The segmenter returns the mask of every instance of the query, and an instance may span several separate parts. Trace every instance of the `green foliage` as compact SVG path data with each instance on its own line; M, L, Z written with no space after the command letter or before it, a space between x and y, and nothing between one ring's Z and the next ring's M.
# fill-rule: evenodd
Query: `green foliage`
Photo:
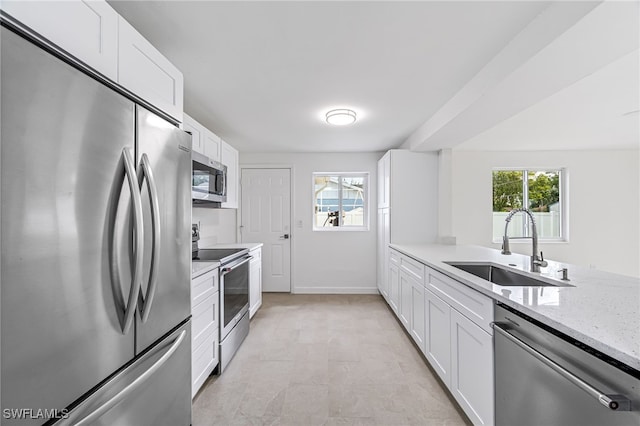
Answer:
M549 205L559 202L559 174L555 172L533 172L529 171L529 208L534 211L545 212L549 212Z
M523 185L524 171L503 170L505 171L493 171L493 212L509 211L514 209L523 207ZM548 212L550 205L559 202L559 172L548 172L528 171L528 196L529 202L527 207L532 210L542 212Z
M522 207L523 199L523 172L519 171L503 171L493 171L493 212L509 211L513 209Z

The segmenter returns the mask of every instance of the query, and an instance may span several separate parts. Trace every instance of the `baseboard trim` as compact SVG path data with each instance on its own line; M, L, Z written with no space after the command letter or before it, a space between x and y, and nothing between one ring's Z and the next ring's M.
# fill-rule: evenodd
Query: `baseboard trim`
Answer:
M379 294L378 287L297 287L292 289L292 293L297 294Z

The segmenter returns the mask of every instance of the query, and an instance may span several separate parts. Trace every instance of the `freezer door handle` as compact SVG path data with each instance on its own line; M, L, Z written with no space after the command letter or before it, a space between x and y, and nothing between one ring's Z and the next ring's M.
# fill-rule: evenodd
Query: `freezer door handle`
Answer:
M122 390L89 414L74 424L77 426L85 425L89 425L94 422L110 409L130 396L165 364L177 350L185 338L187 330L182 331L162 356L148 369Z
M128 299L125 306L124 302L120 280L117 246L115 239L115 232L112 225L111 234L111 250L110 269L113 288L121 324L122 333L127 334L133 322L138 294L140 290L142 275L143 253L143 215L141 197L138 187L133 157L129 148L123 148L118 174L120 184L116 187L121 188L125 176L127 180L131 196L131 202L134 237L134 256L132 268L132 276ZM116 196L113 206L111 216L111 223L115 225L118 201Z
M147 154L142 154L141 163L138 172L138 185L141 192L145 180L150 199L152 234L152 244L151 261L149 277L147 285L146 295L143 295L143 289L140 287L138 303L142 324L147 321L157 286L157 275L159 263L158 260L161 240L160 214L157 188Z

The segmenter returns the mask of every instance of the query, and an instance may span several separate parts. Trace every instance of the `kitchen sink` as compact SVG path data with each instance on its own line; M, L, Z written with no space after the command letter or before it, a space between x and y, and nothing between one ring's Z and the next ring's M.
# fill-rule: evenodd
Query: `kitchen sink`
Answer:
M541 279L527 275L528 273L511 270L491 263L471 262L444 262L454 267L493 283L502 286L540 286L563 287L574 287L567 283Z

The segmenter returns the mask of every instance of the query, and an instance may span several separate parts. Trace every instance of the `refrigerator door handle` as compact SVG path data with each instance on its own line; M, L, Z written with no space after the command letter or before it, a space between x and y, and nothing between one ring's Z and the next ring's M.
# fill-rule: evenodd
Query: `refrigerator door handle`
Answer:
M147 154L142 154L140 167L138 170L138 184L141 191L146 176L147 189L149 193L151 207L152 237L152 247L150 271L147 286L146 295L143 295L143 290L141 286L138 299L138 305L142 323L147 321L157 286L157 279L159 251L161 242L160 209L157 188L150 163Z
M112 282L118 305L122 308L123 312L121 319L122 334L127 334L133 322L137 298L140 288L142 276L143 250L144 239L143 236L143 216L141 196L137 184L135 169L135 165L130 148L123 148L122 153L122 163L124 167L124 175L126 176L131 196L131 201L134 236L134 261L132 267L132 276L128 299L126 307L122 298L122 288L120 284L119 271L119 265L117 259L117 245L115 241L115 231L111 236L111 261L110 263ZM115 204L115 210L117 209L117 204ZM113 219L115 222L115 213Z
M77 426L85 425L89 425L94 422L110 409L131 395L167 362L182 343L188 331L183 330L174 341L166 352L148 369L122 390L89 414L74 424Z

